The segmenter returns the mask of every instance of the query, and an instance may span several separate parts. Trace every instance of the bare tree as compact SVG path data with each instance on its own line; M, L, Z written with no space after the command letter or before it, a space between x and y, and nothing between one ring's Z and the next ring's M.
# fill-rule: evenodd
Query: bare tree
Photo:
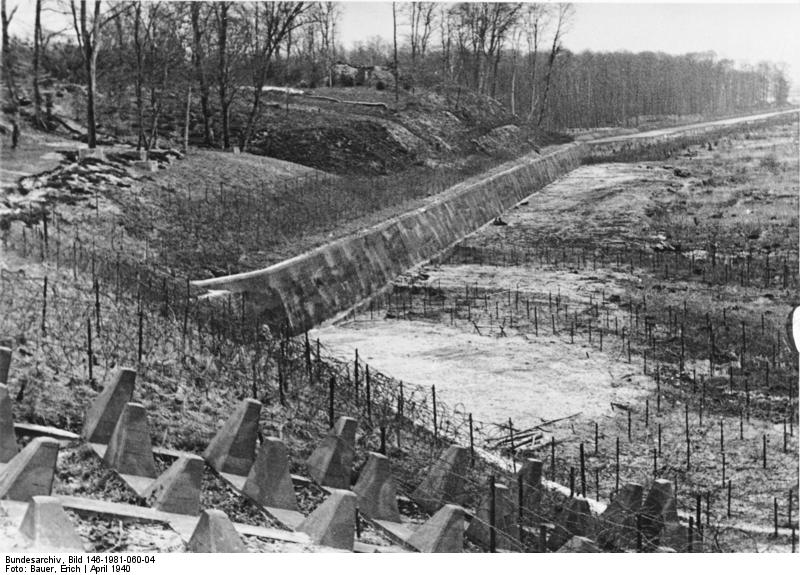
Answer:
M210 93L209 84L206 77L204 58L204 34L210 10L205 10L202 2L191 2L190 7L192 30L192 61L200 94L201 110L203 118L204 144L208 146L213 145L214 139L211 123Z
M395 104L399 103L399 78L398 55L397 30L397 24L396 3L392 1L393 29L393 38L394 82Z
M496 80L502 47L509 32L516 22L522 3L464 3L454 6L453 11L458 20L459 45L463 59L469 50L472 61L472 78L475 89L480 93L485 93L487 86L490 67L492 71L491 93L496 92Z
M7 10L6 0L2 0L0 7L0 19L2 23L2 58L3 62L2 67L3 75L3 79L12 104L16 109L16 89L14 81L14 66L13 57L10 44L10 37L8 31L9 26L19 6L14 6L9 14Z
M37 126L42 127L46 127L42 117L42 98L40 86L40 66L41 56L42 34L41 20L42 0L36 0L35 7L34 40L34 48L32 65L33 69L32 85L34 97L34 116Z
M70 10L72 17L72 21L79 49L82 56L87 78L87 143L89 148L97 148L96 121L97 58L101 45L101 31L106 24L116 18L124 11L128 9L128 5L118 4L104 14L101 14L101 0L94 0L92 7L87 7L87 0L80 0L80 7L76 7L75 0L70 0Z
M86 0L80 0L80 16L77 12L74 0L71 0L70 4L77 41L82 54L87 76L87 142L89 148L96 148L96 112L95 108L97 59L100 46L100 35L101 19L100 15L101 5L100 0L94 1L93 16L88 13Z
M336 32L342 12L341 6L334 2L315 2L310 5L308 23L308 32L310 36L310 54L312 58L322 59L328 85L332 85L332 66L336 60ZM314 53L313 45L315 36L319 38L318 54Z
M218 65L217 76L221 115L223 149L230 149L230 108L232 101L229 88L230 71L227 50L229 19L229 15L232 4L228 2L220 2L213 5L217 28L218 54Z
M538 115L537 126L541 126L543 122L547 109L547 101L553 76L556 59L563 48L562 44L564 35L568 29L574 15L574 8L572 4L558 4L555 19L556 17L555 31L554 29L550 53L548 58L544 89Z
M142 15L142 2L134 2L134 19L133 40L135 51L136 67L135 90L135 95L137 115L137 151L146 146L144 130L143 77L144 72L143 67L143 44L141 35Z
M288 36L291 31L302 24L302 16L309 8L308 4L303 2L266 2L254 4L252 13L253 27L252 40L253 98L242 142L243 148L248 145L252 137L256 120L260 111L261 98L267 75L273 59L281 44Z
M503 47L510 32L515 27L521 7L521 3L506 4L502 3L493 3L490 10L489 43L487 49L487 59L491 60L493 54L493 70L492 75L491 96L495 97L497 89L498 70Z
M10 44L10 39L8 31L8 27L16 12L18 6L14 7L9 14L7 11L6 0L2 0L2 4L0 8L0 19L2 23L2 61L3 81L6 86L9 98L9 103L12 108L12 149L16 149L19 141L20 132L19 123L19 108L14 79L14 64Z
M536 110L537 91L536 88L536 79L538 52L543 29L546 27L551 5L539 3L524 4L522 19L522 24L521 28L526 39L528 49L530 94L528 118L529 121L533 120Z
M442 71L442 78L445 83L449 83L452 79L453 73L452 59L453 25L453 17L445 5L439 5L439 26L441 49Z
M47 118L43 118L43 100L41 88L42 74L42 57L51 39L63 32L63 30L49 31L46 32L42 26L42 13L45 9L43 0L36 0L34 16L34 47L32 59L32 86L34 98L34 119L36 124L39 128L50 129L52 119L51 114L51 107L47 105Z
M428 46L434 29L436 12L435 11L437 4L434 2L408 2L404 11L408 14L410 31L409 34L409 40L411 51L412 68L416 68L417 58L425 58Z

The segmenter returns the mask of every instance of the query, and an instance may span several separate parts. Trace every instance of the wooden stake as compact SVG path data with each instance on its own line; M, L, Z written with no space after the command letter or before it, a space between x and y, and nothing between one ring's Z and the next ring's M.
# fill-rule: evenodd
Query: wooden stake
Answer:
M731 512L732 490L732 481L728 479L727 486L727 517L730 518L731 516Z
M90 385L94 388L93 367L93 359L92 336L91 321L89 317L87 317L87 349L88 371L88 376Z
M329 408L328 412L329 418L329 427L333 428L335 423L334 418L334 410L335 388L335 377L331 376L329 383Z
M496 505L495 482L495 475L490 475L490 489L489 512L490 542L489 540L490 553L496 553Z
M587 496L586 495L586 477L585 468L584 445L582 441L580 444L580 461L581 483L581 492L583 497Z
M598 453L599 445L599 426L597 422L594 423L595 431L595 447L594 451L595 457Z
M470 448L471 466L474 467L475 459L474 443L474 439L473 418L472 413L469 413L468 417L469 421L469 430Z
M774 537L778 538L779 532L778 509L777 496L773 498L774 520Z

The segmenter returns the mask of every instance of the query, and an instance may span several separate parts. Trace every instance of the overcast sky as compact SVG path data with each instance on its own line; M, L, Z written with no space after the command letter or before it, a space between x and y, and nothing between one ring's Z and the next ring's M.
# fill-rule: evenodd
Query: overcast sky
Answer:
M632 52L647 51L661 51L673 54L713 51L721 58L728 58L740 63L768 60L786 63L795 85L800 85L800 1L788 0L781 3L703 3L693 2L671 3L625 3L575 2L575 20L565 39L565 45L572 51L594 50L598 51L627 50ZM345 45L377 34L391 40L392 28L391 2L346 2L341 27L341 37Z
M800 4L797 0L785 0L779 3L752 2L748 3L693 2L671 3L620 3L576 2L575 20L565 40L566 47L573 51L598 50L661 51L674 54L714 50L720 58L728 58L740 63L767 60L786 63L795 88L800 86ZM349 2L345 3L339 32L342 43L347 47L360 40L379 35L390 41L392 36L392 2ZM19 4L19 11L12 24L12 33L33 29L33 0L7 0L9 7ZM50 28L63 27L64 21L56 22L50 15ZM57 0L45 0L46 4L53 4ZM400 29L401 39L406 32Z

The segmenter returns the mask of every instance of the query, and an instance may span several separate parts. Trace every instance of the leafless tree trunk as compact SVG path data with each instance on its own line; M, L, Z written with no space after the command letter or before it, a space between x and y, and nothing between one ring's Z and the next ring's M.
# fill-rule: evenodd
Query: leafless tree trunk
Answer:
M2 4L0 10L0 19L2 23L2 60L3 82L6 86L9 97L9 103L12 108L12 149L16 149L18 145L20 133L19 120L19 109L14 80L14 64L11 51L8 30L9 25L17 9L16 5L12 10L10 14L7 12L6 1L2 0Z
M42 0L36 0L35 9L34 37L33 68L33 73L32 84L34 99L34 115L36 124L41 128L47 126L42 117L42 96L40 86L40 66L42 37L41 18Z
M547 101L553 76L555 60L562 49L562 43L563 37L574 13L574 7L570 4L560 4L558 7L556 25L550 52L548 59L548 65L545 80L545 85L537 122L537 126L541 126L547 111Z
M255 69L253 80L253 101L250 109L242 143L243 148L247 147L252 137L260 108L262 94L269 68L272 62L273 57L279 49L281 43L288 38L292 30L300 25L302 16L309 6L302 2L272 2L255 4L253 14L254 21L253 62ZM287 42L287 50L291 43ZM288 99L288 88L286 93Z
M213 132L211 126L211 112L209 102L209 88L204 68L203 49L203 29L201 25L201 3L197 2L190 3L193 38L192 53L192 59L199 88L204 134L203 140L205 145L209 146L213 145Z
M528 121L532 121L536 115L537 95L536 81L537 75L539 42L541 37L541 32L546 24L546 19L549 13L550 6L546 4L531 3L525 6L525 12L523 16L523 22L528 48L530 63L530 97L529 104Z
M16 110L17 105L16 90L14 79L14 64L11 49L8 28L19 6L15 6L10 13L7 11L6 0L2 0L0 7L0 17L2 24L2 55L3 63L2 67L3 75L3 82L6 86L9 97L10 103Z
M140 35L142 18L141 17L141 2L135 2L133 40L135 53L136 63L135 98L136 102L137 122L137 150L142 150L146 145L145 141L144 124L143 85L143 49Z
M392 1L393 29L393 43L394 63L395 97L395 104L397 105L399 101L399 75L398 60L397 37L396 3Z
M451 17L447 9L443 5L440 8L440 23L439 21L442 56L442 79L445 84L449 83L452 79L452 58L451 54L452 44L452 40Z
M97 61L100 45L100 37L99 33L102 25L100 17L101 5L100 0L94 0L92 14L88 12L86 0L80 0L80 7L79 14L75 4L75 0L71 0L70 5L73 19L73 23L87 76L87 143L89 148L96 148L97 144L96 125L96 111L95 107L96 93Z
M228 83L229 77L227 55L227 47L230 3L226 2L221 2L214 5L215 14L217 19L218 47L218 89L220 101L223 147L226 150L230 148L230 107L231 103L228 94Z
M189 147L189 133L190 117L192 94L192 86L190 82L187 87L187 91L185 111L184 133L183 136L183 150L184 154L188 155Z

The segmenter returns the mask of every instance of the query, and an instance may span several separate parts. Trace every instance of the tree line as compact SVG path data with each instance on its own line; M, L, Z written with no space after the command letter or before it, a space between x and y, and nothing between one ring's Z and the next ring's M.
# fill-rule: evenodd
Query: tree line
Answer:
M573 53L564 46L576 13L572 4L479 2L453 3L413 2L393 3L394 38L372 37L345 50L339 36L343 6L332 2L205 2L66 0L35 0L35 23L31 38L10 38L7 30L16 10L2 0L3 70L7 102L14 108L22 90L33 94L34 118L44 128L49 124L41 86L57 81L85 85L87 139L91 148L97 144L96 122L111 124L118 120L134 129L138 148L154 148L167 123L173 134L182 125L186 139L190 124L197 127L204 146L247 146L265 116L265 87L319 87L332 83L331 67L339 61L359 66L383 66L394 75L395 90L471 90L500 101L521 121L552 130L636 123L644 115L726 114L787 102L789 85L783 68L767 62L741 69L709 52L677 56L660 53ZM57 13L69 24L62 31L48 28L49 13ZM30 78L30 86L19 86L21 78Z

